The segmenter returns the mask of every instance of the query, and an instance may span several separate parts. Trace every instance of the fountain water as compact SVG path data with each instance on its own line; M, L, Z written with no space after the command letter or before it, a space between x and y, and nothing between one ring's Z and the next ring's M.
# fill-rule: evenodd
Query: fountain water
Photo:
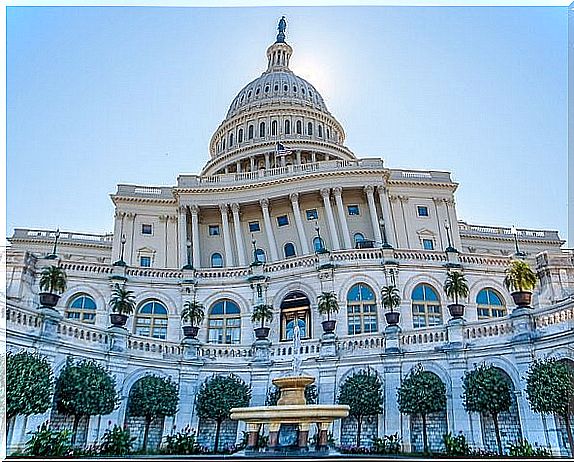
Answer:
M302 362L300 353L301 349L300 328L295 321L293 341L292 375L277 378L272 380L273 384L279 388L280 396L276 406L263 406L243 408L235 408L231 410L231 419L245 421L247 425L248 439L246 453L253 453L256 449L257 439L262 426L267 424L269 432L269 441L267 450L279 455L288 454L308 453L308 438L311 425L317 424L318 435L315 455L328 455L328 432L334 420L348 416L349 407L345 405L307 404L305 396L305 388L315 382L315 377L302 375L300 370ZM297 432L293 442L288 438L280 438L280 431L283 427L282 434L288 433L290 428Z

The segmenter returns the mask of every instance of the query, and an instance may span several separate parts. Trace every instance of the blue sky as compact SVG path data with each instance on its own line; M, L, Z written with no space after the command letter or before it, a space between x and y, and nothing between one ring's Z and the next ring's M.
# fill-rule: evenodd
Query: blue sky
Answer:
M208 142L238 90L266 69L265 49L274 41L278 17L288 16L287 41L294 47L291 69L314 84L326 100L328 108L347 130L347 145L359 157L383 157L388 167L447 170L460 185L456 196L459 219L479 224L555 229L566 239L567 161L567 7L380 7L273 7L221 8L96 7L13 7L7 9L7 234L15 227L48 228L99 233L113 230L113 208L109 196L119 183L173 185L179 173L198 173L208 158Z

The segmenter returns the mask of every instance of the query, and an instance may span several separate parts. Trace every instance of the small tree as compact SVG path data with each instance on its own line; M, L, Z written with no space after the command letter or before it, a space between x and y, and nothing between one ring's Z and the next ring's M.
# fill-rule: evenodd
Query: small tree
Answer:
M509 410L511 405L511 389L507 379L499 369L491 365L488 366L484 364L466 373L463 379L463 405L468 412L478 412L484 415L490 415L493 419L499 455L503 454L498 418L499 414Z
M417 364L402 382L397 392L398 396L398 404L400 412L412 416L420 415L422 420L423 432L423 449L425 453L429 453L427 431L427 423L426 418L428 414L444 411L446 408L446 392L445 385L436 374L428 371L424 371L421 364Z
M270 322L273 320L273 306L269 304L259 304L254 307L251 318L251 322L261 322L260 327L263 328L265 321Z
M57 411L62 414L73 416L72 444L75 444L79 422L82 417L110 414L118 404L118 399L115 388L115 378L108 373L103 366L92 360L84 360L76 364L69 356L67 361L56 382L54 401Z
M179 392L178 387L169 377L165 378L155 375L146 375L135 383L130 390L128 401L128 415L136 417L145 417L145 424L143 442L142 447L143 451L147 450L149 431L150 425L154 419L173 415L177 412L177 408L179 401Z
M446 280L443 287L445 292L448 297L454 300L455 304L459 305L459 298L464 298L468 297L469 289L467 281L465 276L460 272L456 271L448 272Z
M131 314L135 308L135 301L134 292L126 289L118 284L115 284L112 293L109 304L113 312L118 314L127 315Z
M181 314L181 318L182 322L189 322L191 326L198 327L203 321L205 313L204 312L204 305L198 302L194 299L193 301L186 301L183 306Z
M231 375L227 376L214 376L208 379L203 383L197 396L197 411L199 417L214 420L216 425L214 448L215 453L219 450L219 443L221 424L230 417L230 412L232 408L239 407L248 407L251 397L251 388L237 376Z
M536 274L531 269L527 262L520 260L513 260L506 270L506 275L504 281L506 288L510 291L530 291L535 287L537 280Z
M66 290L67 282L67 277L64 269L58 266L53 265L48 267L43 268L40 279L39 283L40 289L50 293L57 294L61 294Z
M574 414L574 367L563 361L558 360L554 358L550 358L542 360L536 360L531 366L528 372L526 392L532 408L535 412L547 414L553 414L562 417L565 422L570 450L571 455L574 455L574 440L572 432L571 419Z
M349 405L349 415L355 418L357 422L356 446L360 447L361 434L363 418L367 416L379 414L382 410L384 401L383 394L383 385L377 374L370 369L366 369L353 374L346 379L341 386L338 398L338 404Z
M399 289L394 285L389 285L381 288L381 298L383 307L391 312L393 312L395 308L397 308L400 306L401 300Z
M318 312L322 315L326 315L328 322L330 319L330 314L339 312L339 306L337 298L335 292L322 292L318 298Z
M6 371L6 413L8 434L12 427L14 419L17 415L24 415L41 414L48 410L51 404L51 399L53 391L53 375L51 367L47 359L35 353L23 351L15 353L7 352Z

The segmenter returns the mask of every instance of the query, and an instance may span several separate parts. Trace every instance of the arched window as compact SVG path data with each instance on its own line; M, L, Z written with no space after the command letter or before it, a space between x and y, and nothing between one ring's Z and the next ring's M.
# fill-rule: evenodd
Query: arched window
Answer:
M296 256L296 252L294 244L290 243L286 243L284 246L284 252L285 258L288 258Z
M280 327L281 333L281 340L292 340L293 334L296 323L299 326L301 339L310 338L310 302L308 298L303 292L297 291L288 294L283 300L280 306L281 314L281 323Z
M238 305L234 302L226 299L215 302L209 310L208 327L208 343L225 344L235 344L240 343L241 315Z
M355 233L353 237L356 246L361 244L359 243L365 240L365 239L364 235L361 233Z
M255 257L257 261L264 263L266 262L266 255L264 250L260 248L257 248L255 251Z
M377 332L377 309L374 291L367 285L363 283L358 283L351 287L347 295L347 307L348 329L348 334L352 335L364 333Z
M330 130L328 127L326 131L327 135L327 139L330 139L331 135L330 137Z
M85 323L93 324L95 322L96 308L96 304L93 298L85 294L75 295L66 309L66 318L76 320Z
M318 125L318 135L321 139L323 136L323 129L322 125Z
M211 267L215 268L219 268L223 267L223 258L221 254L219 253L213 253L211 256Z
M143 303L138 310L135 321L135 334L137 335L163 339L167 337L168 312L165 306L159 301L152 300Z
M249 125L248 130L248 139L253 139L254 135L254 127L253 125Z
M436 291L429 284L419 284L414 289L411 296L412 302L412 307L413 327L417 328L438 325L442 324L442 315L440 301Z
M302 134L302 123L299 119L296 123L296 133L298 134Z
M313 133L313 126L312 122L309 122L307 128L307 133L308 135L312 135Z
M502 297L493 289L489 288L485 288L478 293L476 298L477 308L477 314L479 319L483 319L506 316L507 310Z
M276 120L273 120L271 126L271 135L275 136L276 134L277 136L277 125L278 125Z
M234 138L233 134L232 132L229 136L229 147L231 148L233 146Z
M285 120L284 126L284 130L285 134L290 134L290 122L289 120Z
M226 146L226 141L224 137L223 140L222 149L225 150Z
M319 252L323 250L324 250L325 247L324 246L323 239L317 236L313 240L313 245L315 252Z
M288 85L286 84L284 84L283 88L284 92L287 92L288 90Z
M243 141L243 130L241 127L238 132L238 143L242 143Z
M265 126L265 122L261 122L259 126L259 137L264 137L265 135L266 128Z

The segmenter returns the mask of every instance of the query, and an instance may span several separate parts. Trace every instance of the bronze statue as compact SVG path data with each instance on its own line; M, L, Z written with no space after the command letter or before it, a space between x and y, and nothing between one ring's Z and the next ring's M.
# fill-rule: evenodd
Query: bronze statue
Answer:
M285 32L287 25L285 18L283 15L279 22L278 26L278 30L279 32L277 36L277 42L281 42L281 43L285 42Z

